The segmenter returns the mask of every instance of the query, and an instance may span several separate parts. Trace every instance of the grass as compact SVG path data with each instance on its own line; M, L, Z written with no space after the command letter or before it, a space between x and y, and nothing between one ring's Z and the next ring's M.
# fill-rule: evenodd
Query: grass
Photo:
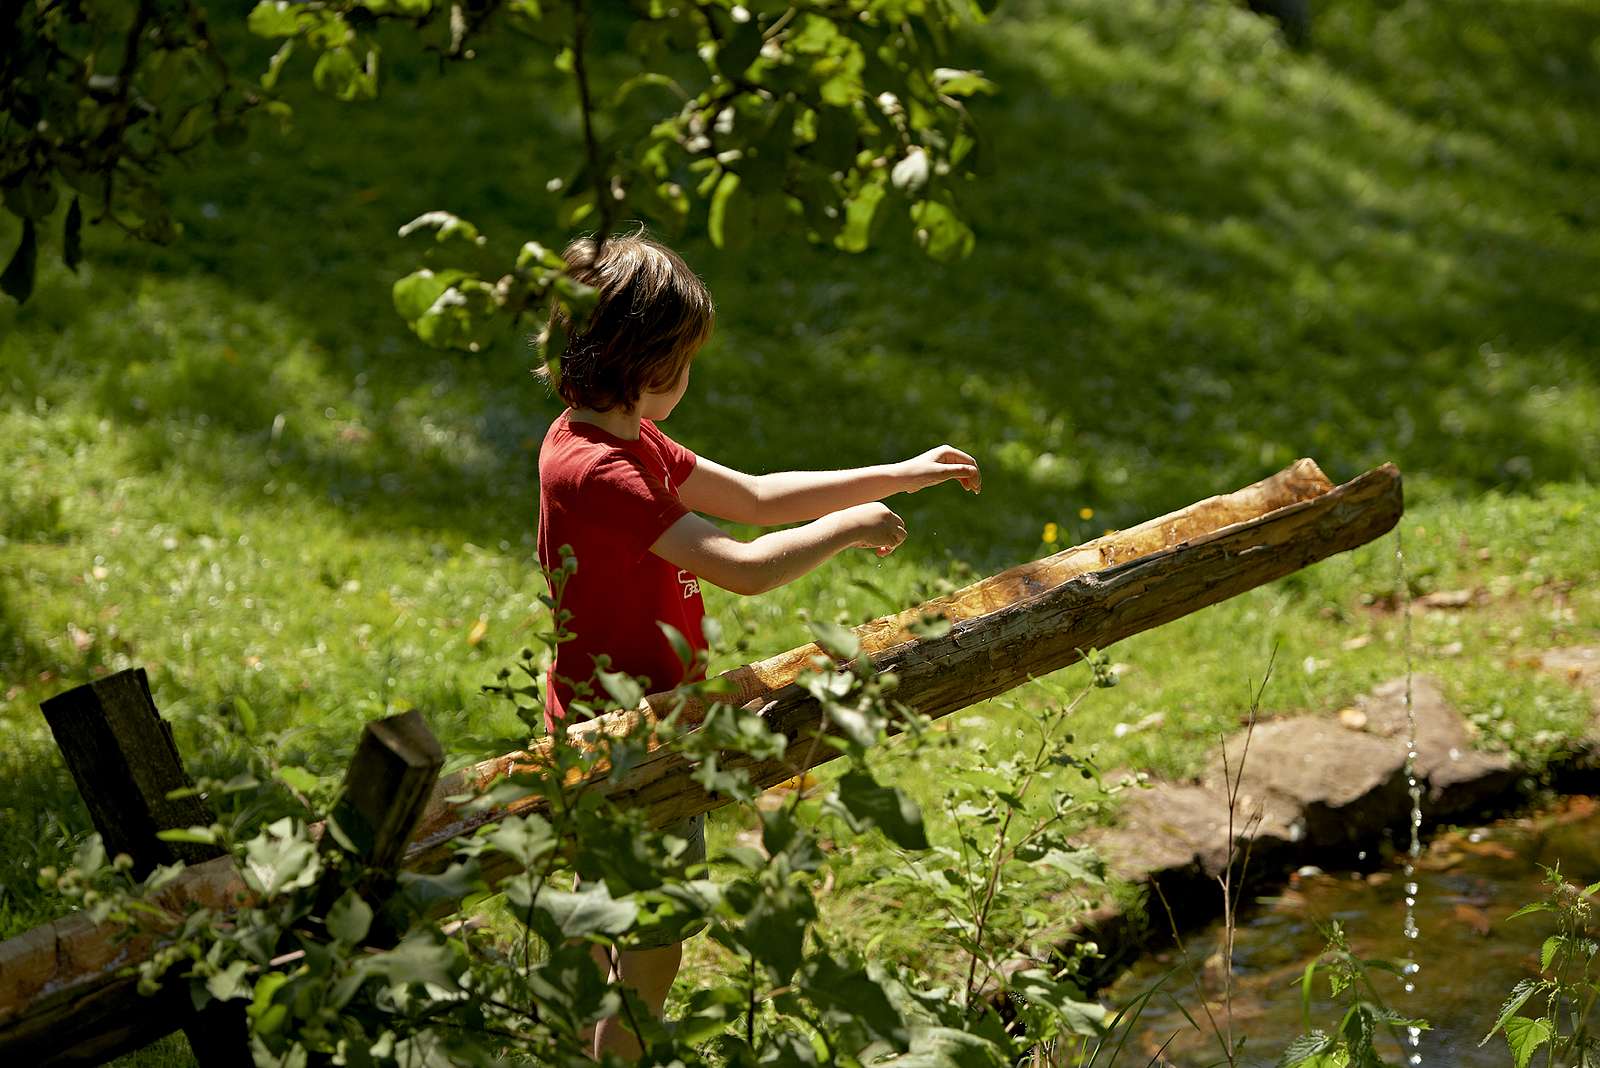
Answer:
M745 644L726 663L802 641L802 614L855 621L1039 553L1045 522L1076 541L1238 486L1309 454L1338 480L1391 458L1407 473L1406 559L1414 591L1482 589L1482 604L1416 618L1414 656L1494 743L1541 754L1588 723L1584 698L1528 665L1531 653L1600 634L1600 593L1588 580L1600 555L1600 295L1600 79L1591 50L1600 15L1573 1L1321 4L1313 49L1294 54L1260 21L1224 3L1064 0L1018 4L958 46L1005 89L977 107L991 171L965 195L981 244L965 264L939 268L897 240L855 259L774 237L741 258L718 253L696 232L676 242L717 294L719 327L670 430L693 449L748 470L881 462L948 440L981 457L986 491L975 501L947 487L897 500L912 538L885 562L861 553L754 601L709 593L708 605ZM173 176L184 241L166 250L135 246L91 229L78 275L47 265L29 306L0 306L0 605L0 935L12 935L62 910L32 886L33 869L59 860L88 824L36 709L38 700L100 672L142 663L196 770L228 765L231 741L201 729L201 715L248 702L266 730L309 727L286 755L335 772L365 718L419 706L459 759L500 743L516 728L475 693L534 625L535 447L556 408L530 381L518 337L472 358L426 351L391 313L387 286L417 259L393 229L424 209L450 207L500 242L557 235L544 183L574 152L566 89L534 79L549 107L530 108L516 55L494 54L446 76L396 54L380 107L342 106L304 95L293 131L257 130L248 146ZM1328 711L1404 667L1393 610L1394 542L1387 540L1116 646L1125 683L1089 699L1074 730L1106 766L1182 775L1233 725L1274 644L1281 649L1269 712ZM962 713L952 729L964 743L1000 746L1043 697L1027 692ZM872 930L871 855L831 903L842 929ZM937 811L935 790L902 766L903 782ZM713 848L740 830L732 817L713 823ZM1158 713L1161 729L1115 733ZM914 950L887 929L885 951Z

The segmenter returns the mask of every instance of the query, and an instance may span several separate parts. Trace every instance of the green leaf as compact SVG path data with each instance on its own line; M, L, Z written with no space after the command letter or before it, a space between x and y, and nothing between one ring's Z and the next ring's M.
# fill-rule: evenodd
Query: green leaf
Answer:
M246 24L250 32L258 36L270 38L295 36L319 21L316 14L307 10L304 4L282 0L262 0L250 12Z
M1508 1045L1513 1056L1515 1068L1526 1068L1534 1052L1552 1039L1554 1031L1550 1021L1544 1017L1533 1018L1515 1017L1506 1022L1505 1029Z
M946 95L961 97L970 96L978 93L992 95L998 91L998 86L982 76L981 72L948 68L936 68L932 73L932 83L937 91Z
M713 244L720 249L738 250L748 244L753 235L754 203L749 195L741 191L741 176L727 171L719 181L712 196L709 217L709 232Z
M395 986L401 987L416 983L426 983L449 990L455 987L455 978L461 964L453 946L432 932L419 932L408 937L393 950L362 959L357 967L366 974L381 976Z
M816 112L815 129L815 139L812 146L812 152L816 161L829 171L842 171L848 169L854 160L858 147L859 130L857 117L849 108L823 106Z
M923 850L929 848L920 810L914 801L900 789L881 785L864 771L851 771L839 780L836 795L838 802L858 830L868 826L875 826L897 845L908 850Z
M488 844L498 851L514 859L526 871L550 855L557 846L557 840L549 823L536 813L525 816L506 818L484 836Z
M251 966L247 960L234 960L228 964L226 968L208 977L206 981L206 988L213 998L222 1001L247 998L253 994L252 985L244 979Z
M835 240L836 247L845 252L856 253L864 251L870 244L880 206L886 195L884 187L876 183L865 185L846 201L844 224Z
M758 56L763 45L763 36L757 20L746 12L743 22L730 18L726 20L722 29L722 42L718 45L715 57L718 70L728 79L736 79L744 73ZM720 13L720 9L713 7L707 10Z
M268 67L259 80L262 89L270 92L274 89L281 75L283 68L293 52L294 40L286 40L269 60Z
M373 908L360 896L351 890L340 897L329 910L326 919L327 930L339 941L351 945L359 944L368 934L373 918Z
M953 209L940 201L925 200L913 205L911 211L915 240L930 257L939 262L951 262L969 256L975 246L975 235L969 226L957 216Z
M1541 971L1548 971L1555 955L1567 941L1565 937L1558 935L1552 935L1544 941L1541 951L1541 960L1540 967Z
M312 793L320 789L322 781L319 777L303 768L291 765L277 768L276 776L279 780L294 790L304 794Z
M566 263L558 254L536 241L526 241L519 251L516 263L517 270L529 270L535 267L540 267L552 270L564 270Z
M1107 1010L1097 1002L1084 997L1082 991L1073 984L1054 980L1045 972L1038 970L1025 970L1014 975L1011 980L1011 988L1031 1002L1043 1005L1059 1016L1063 1029L1072 1034L1095 1036L1105 1033Z
M320 876L322 868L315 845L299 824L291 818L285 817L270 825L247 843L242 873L248 885L257 893L265 897L313 885Z
M1503 1004L1494 1025L1479 1043L1479 1048L1487 1043L1495 1033L1507 1024L1538 989L1540 985L1536 980L1526 979L1517 983L1513 988L1510 995Z
M1334 1038L1319 1030L1314 1030L1291 1041L1285 1049L1273 1068L1297 1068L1332 1050L1334 1046Z
M34 219L24 217L20 242L6 268L0 275L0 291L13 298L20 304L26 302L31 295L35 284L37 253L36 233Z
M821 648L836 658L847 661L855 658L860 650L860 640L852 630L834 622L818 620L810 622L810 629L814 639Z
M637 708L645 696L643 689L634 678L626 674L606 671L597 669L596 675L602 686L620 708L627 709Z
M603 880L583 885L578 891L569 893L545 887L540 890L535 906L548 917L566 938L578 938L593 934L614 936L623 934L634 924L638 913L637 903L628 898L615 900Z
M409 323L415 324L426 316L445 292L467 277L466 272L454 269L437 272L423 268L397 281L393 286L392 295L395 311Z
M81 239L83 218L79 198L74 196L66 214L63 226L63 261L66 267L75 273L82 259L82 246Z
M694 661L694 650L681 632L671 625L657 620L657 625L669 643L675 654L683 665L687 668L692 666Z
M402 871L399 876L400 893L405 905L418 915L438 914L440 905L447 902L458 906L466 897L486 889L477 860L470 861L453 863L443 872L436 875ZM442 910L453 912L456 908Z
M1536 902L1525 905L1506 917L1507 920L1513 919L1536 913L1553 911L1552 906L1546 902Z
M289 976L281 972L267 972L256 982L252 1002L245 1012L252 1019L254 1033L265 1036L275 1033L287 1018L289 1006L283 1001L279 1001L276 996L289 980Z
M804 940L808 922L814 915L814 905L809 894L790 884L758 898L746 916L743 928L745 944L755 959L768 969L777 984L786 984L801 964Z
M195 826L187 828L176 828L158 831L155 836L162 841L181 843L189 843L210 845L215 844L219 841L220 836L216 828L205 826Z
M862 966L861 961L814 955L806 963L799 983L805 995L836 1027L852 1023L865 1027L870 1037L903 1049L909 1041L909 1029L906 1019L883 987L881 969L875 965Z
M313 70L313 82L317 88L347 102L359 99L375 99L377 95L377 51L375 47L368 49L363 62L351 47L340 45L325 52L320 56Z

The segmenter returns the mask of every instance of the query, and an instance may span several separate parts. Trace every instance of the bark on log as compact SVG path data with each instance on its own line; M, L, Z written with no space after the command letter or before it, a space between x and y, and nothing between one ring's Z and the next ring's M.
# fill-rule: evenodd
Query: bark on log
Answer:
M900 678L897 699L930 716L946 715L1072 663L1084 648L1100 648L1293 572L1319 560L1372 541L1395 525L1403 509L1400 473L1389 463L1334 489L1313 462L1305 459L1271 479L998 575L937 604L954 622L948 634L932 640L901 641L910 613L866 625L863 655ZM99 1033L85 1028L124 1026L139 1013L142 1000L115 970L149 952L148 943L113 943L114 932L70 917L0 944L0 1055L71 1018L72 1042L96 1042ZM792 677L821 651L811 645L729 674L753 696L745 705L791 738L787 760L744 763L756 784L769 787L835 755L831 747L801 745L822 723L818 704ZM495 813L468 815L441 801L539 760L538 749L506 755L442 780L404 860L407 868L437 869L449 861L449 839L506 814L532 810L539 802L527 800ZM719 806L690 778L688 761L669 748L658 748L618 782L594 785L621 803L647 806L654 824L664 825ZM199 864L170 888L171 899L216 905L237 899L244 887L229 861ZM620 730L645 712L615 713L600 729ZM651 696L650 710L664 707L661 694Z

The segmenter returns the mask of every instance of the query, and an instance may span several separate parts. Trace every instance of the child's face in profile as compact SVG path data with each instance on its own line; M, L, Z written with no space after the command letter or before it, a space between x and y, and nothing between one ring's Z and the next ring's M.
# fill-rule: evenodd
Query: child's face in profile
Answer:
M665 420L685 394L688 385L692 363L692 358L684 366L676 382L669 389L659 392L647 391L641 395L638 405L638 411L641 418L647 418L657 422Z

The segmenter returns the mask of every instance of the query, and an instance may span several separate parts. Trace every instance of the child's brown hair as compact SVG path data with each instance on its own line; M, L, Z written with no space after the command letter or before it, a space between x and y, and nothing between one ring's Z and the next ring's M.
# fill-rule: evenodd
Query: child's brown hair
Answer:
M571 334L552 385L570 407L602 411L633 408L643 393L669 389L712 331L715 306L703 282L676 253L647 236L642 228L634 234L609 237L601 245L591 238L576 239L562 252L571 277L598 290L598 299L582 329ZM550 324L570 329L570 318L558 307L552 312ZM549 381L549 369L541 366L534 373Z

